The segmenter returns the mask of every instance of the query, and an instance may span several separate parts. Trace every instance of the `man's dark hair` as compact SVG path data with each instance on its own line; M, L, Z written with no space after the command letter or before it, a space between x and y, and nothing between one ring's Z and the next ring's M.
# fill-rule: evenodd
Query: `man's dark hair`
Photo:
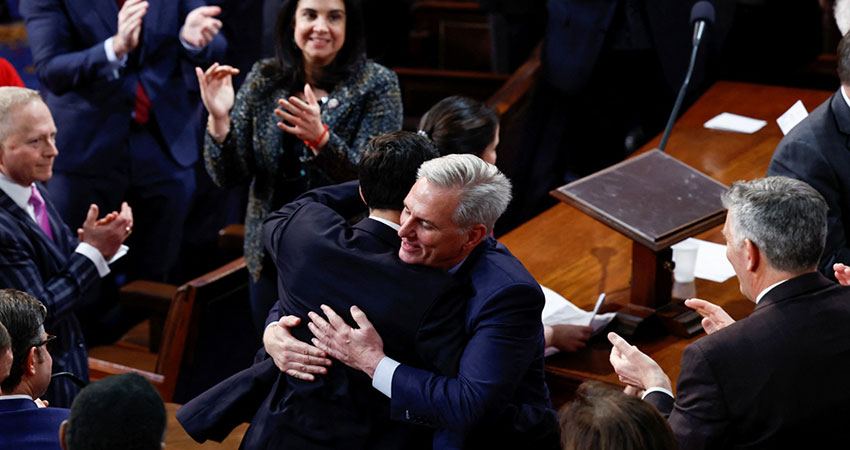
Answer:
M96 450L111 449L134 450L160 450L166 424L166 412L162 399L148 381L138 374L129 373L109 377L93 383L82 389L73 402L65 432L64 440L69 450Z
M0 289L0 320L5 326L11 339L13 354L13 363L9 375L0 385L4 393L11 393L21 381L30 348L40 342L40 329L43 324L47 314L47 310L43 304L28 294L14 289Z
M399 210L403 209L403 201L417 178L417 170L423 162L440 156L437 149L429 139L407 131L395 131L373 138L367 145L362 153L359 169L360 186L365 201L371 209L382 209Z
M464 96L452 96L444 99L433 106L420 120L419 129L426 133L439 149L441 155L470 153L480 157L489 144L494 140L499 121L498 113L485 103Z
M299 0L285 0L281 3L276 21L275 36L276 64L264 68L264 74L275 77L279 80L279 85L293 92L301 92L306 81L302 52L295 43L294 34L295 15ZM366 61L366 47L361 5L359 0L343 0L346 19L345 42L333 61L323 69L313 88L320 88L329 92L339 83L358 71Z

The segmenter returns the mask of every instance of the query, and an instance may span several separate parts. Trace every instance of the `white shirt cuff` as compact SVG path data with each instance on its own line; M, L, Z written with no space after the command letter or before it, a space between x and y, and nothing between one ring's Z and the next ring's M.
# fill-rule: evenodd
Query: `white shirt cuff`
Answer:
M268 330L271 326L275 326L278 325L279 321L272 321L265 327L264 332Z
M391 399L392 381L395 371L400 364L400 363L391 358L384 356L376 367L373 378L372 386Z
M203 49L203 47L197 47L188 43L184 40L182 36L182 32L185 26L184 24L180 29L178 36L180 42L183 47L189 52L193 54L199 54Z
M112 66L113 74L116 79L119 78L119 73L118 69L126 64L128 58L126 54L119 60L114 50L114 37L110 37L104 41L104 48L107 58L107 59Z
M101 252L91 245L84 242L80 242L75 250L76 253L79 253L88 258L96 266L98 273L101 278L109 274L110 270L108 265L113 263L125 255L128 251L128 247L122 244L112 258L107 262Z
M641 398L645 400L646 396L653 392L661 392L666 394L673 398L675 398L675 397L671 391L665 388L661 387L652 387L650 388L645 390L645 391Z

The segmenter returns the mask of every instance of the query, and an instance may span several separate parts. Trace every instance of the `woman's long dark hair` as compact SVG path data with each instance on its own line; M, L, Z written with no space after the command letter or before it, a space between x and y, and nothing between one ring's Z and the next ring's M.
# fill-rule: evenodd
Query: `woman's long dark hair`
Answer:
M346 23L345 42L339 52L330 64L324 67L318 79L314 81L314 87L330 91L340 82L360 70L366 59L364 29L360 0L343 0L346 10ZM282 86L292 92L300 92L306 82L306 77L302 53L295 43L294 34L294 17L300 0L284 0L281 5L277 17L275 38L276 60L276 67L269 67L270 71L265 73L278 79L278 85Z

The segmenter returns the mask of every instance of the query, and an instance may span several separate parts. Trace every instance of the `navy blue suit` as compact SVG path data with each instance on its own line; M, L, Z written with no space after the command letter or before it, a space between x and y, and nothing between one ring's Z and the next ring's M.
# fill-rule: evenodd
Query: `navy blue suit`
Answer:
M31 399L4 399L0 396L0 450L15 450L26 449L49 450L61 450L58 435L61 423L69 417L70 409L52 407L39 409Z
M689 345L683 354L675 404L670 396L659 392L650 393L646 399L666 415L681 449L832 448L845 440L846 428L850 415L850 391L846 387L846 377L850 367L850 288L841 286L814 272L793 278L774 288L761 299L750 316Z
M115 0L31 0L21 4L38 77L43 87L45 101L52 113L58 129L57 148L61 151L55 162L55 174L50 183L52 199L69 225L76 226L83 221L88 204L94 202L107 211L119 209L121 200L130 200L136 210L135 233L129 244L139 249L130 259L140 258L133 269L139 277L160 279L176 257L184 217L195 185L192 167L199 159L201 110L198 106L197 83L193 70L194 65L204 65L213 55L223 54L226 45L223 37L217 36L198 56L184 49L177 37L187 13L205 3L201 0L152 0L143 21L140 43L128 56L125 66L115 70L107 58L103 43L117 32L118 7ZM139 125L132 118L138 84L143 86L151 104L147 125Z
M467 301L465 331L469 337L456 377L447 377L405 365L398 366L394 374L392 384L392 417L401 421L428 425L440 429L435 437L434 448L558 448L558 440L555 418L544 377L544 342L541 316L544 300L539 285L516 258L503 245L489 237L470 254L456 276L469 279L475 294Z
M850 176L850 109L844 100L840 92L836 92L831 98L820 105L807 117L790 131L782 140L777 147L767 171L767 176L782 175L801 180L811 185L824 197L828 205L828 232L824 252L819 265L820 272L834 280L833 263L850 263Z
M47 308L48 314L44 327L47 332L59 337L50 347L54 372L69 371L85 381L89 380L87 353L83 336L75 312L98 281L99 277L96 267L88 258L74 251L78 244L77 238L63 222L50 201L46 201L54 241L50 240L36 222L6 194L0 190L0 287L17 289L28 293L43 303ZM52 383L45 398L51 401L51 405L68 407L79 389L67 380L63 379ZM45 191L41 190L42 196L46 198Z
M349 306L356 304L363 310L382 335L386 353L397 359L444 374L454 375L465 340L463 328L464 299L470 295L457 292L453 278L440 270L404 264L398 258L399 239L394 229L369 218L349 227L344 218L363 209L354 182L310 191L271 215L264 224L264 241L278 269L280 299L276 309L283 315L293 314L302 318L302 325L291 330L294 336L306 342L313 336L306 327L308 311L318 311L321 304L329 305L350 323ZM222 429L228 430L240 420L253 419L242 445L246 449L265 448L323 449L328 448L430 448L431 431L413 424L390 421L389 400L372 387L369 376L337 362L313 382L298 380L280 372L269 359L223 382L181 408L177 418L195 439L220 438Z

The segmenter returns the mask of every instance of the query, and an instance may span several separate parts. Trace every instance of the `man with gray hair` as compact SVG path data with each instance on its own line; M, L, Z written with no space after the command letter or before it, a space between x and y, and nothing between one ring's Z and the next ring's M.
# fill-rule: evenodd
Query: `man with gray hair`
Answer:
M544 337L540 317L544 301L539 285L516 258L490 235L496 220L504 212L511 197L509 180L497 169L475 155L449 155L423 163L416 182L404 201L399 234L402 240L399 256L404 262L440 268L468 281L474 293L467 303L465 330L469 337L456 377L446 377L399 363L383 353L382 339L363 313L354 306L350 311L359 328L351 328L332 309L322 306L328 320L310 312L310 329L316 337L314 341L327 354L373 377L372 385L391 399L391 415L394 419L436 428L434 448L554 448L558 446L555 421L543 372Z
M846 424L850 418L850 392L845 385L850 366L850 290L828 280L816 270L826 240L827 203L819 193L806 183L786 177L770 177L747 182L735 182L722 199L728 211L723 233L727 242L727 256L739 279L741 292L757 305L748 318L736 322L718 306L696 298L685 302L703 316L703 326L709 335L685 348L674 402L670 380L652 359L614 333L608 335L613 347L610 359L620 379L668 416L681 449L726 448L828 448L843 440Z
M65 224L49 200L42 185L52 177L54 161L58 153L55 143L56 129L51 113L36 91L17 87L0 87L0 286L25 291L43 303L47 309L46 329L60 338L54 348L56 372L67 371L84 380L88 380L88 367L86 347L77 314L86 297L95 290L98 279L109 273L108 263L120 256L119 250L132 228L133 220L131 208L124 202L121 212L113 212L98 220L98 208L93 203L89 208L86 219L75 234ZM69 406L78 388L67 379L52 385L47 397L55 406Z

